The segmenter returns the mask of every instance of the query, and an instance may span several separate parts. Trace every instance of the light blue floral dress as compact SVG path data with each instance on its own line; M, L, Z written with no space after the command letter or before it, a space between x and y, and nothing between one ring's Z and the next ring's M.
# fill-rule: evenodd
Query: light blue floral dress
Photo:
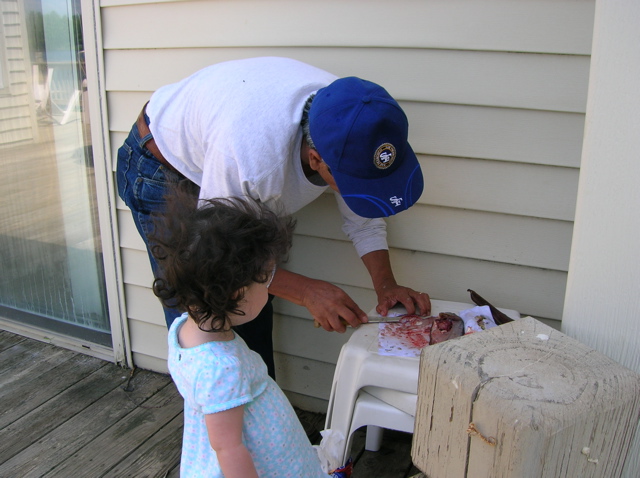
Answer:
M181 477L223 477L216 455L209 442L204 415L244 405L243 440L252 457L260 477L328 478L322 470L316 451L311 445L291 405L278 385L268 376L266 366L258 354L250 350L238 335L232 341L211 342L187 349L181 348L177 339L177 331L189 317L185 314L172 323L169 333L169 351L168 364L171 375L184 401L184 429L181 462Z

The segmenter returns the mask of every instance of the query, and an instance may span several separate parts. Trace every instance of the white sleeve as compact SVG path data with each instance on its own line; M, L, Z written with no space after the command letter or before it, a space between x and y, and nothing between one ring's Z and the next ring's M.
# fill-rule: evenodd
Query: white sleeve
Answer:
M367 219L357 215L348 207L339 193L335 193L336 200L343 219L343 224L342 229L352 242L359 256L361 257L370 252L378 250L388 250L386 238L386 221L382 218Z

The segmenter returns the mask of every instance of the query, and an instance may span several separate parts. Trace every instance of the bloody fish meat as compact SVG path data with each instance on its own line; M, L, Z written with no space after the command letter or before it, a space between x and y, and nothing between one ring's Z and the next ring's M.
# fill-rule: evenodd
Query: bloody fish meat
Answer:
M401 317L400 322L396 324L390 324L382 330L383 336L389 337L393 337L400 340L409 346L416 348L422 348L429 345L443 342L452 338L463 336L464 326L462 319L455 314L447 312L442 312L437 317L433 316L428 317L411 314L407 314Z
M430 344L437 344L456 337L462 336L464 331L464 324L462 319L454 313L444 312L434 319L434 322L431 331L431 340Z
M434 317L426 317L412 314L408 314L401 317L400 323L388 328L387 334L395 337L415 348L423 348L431 343L431 333Z

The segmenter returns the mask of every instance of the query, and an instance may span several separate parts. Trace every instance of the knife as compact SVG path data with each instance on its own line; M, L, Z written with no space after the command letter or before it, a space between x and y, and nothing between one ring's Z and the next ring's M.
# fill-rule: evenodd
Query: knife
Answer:
M395 323L399 322L403 318L399 316L395 317L372 316L368 316L368 324L375 323ZM316 320L314 320L314 327L317 328L321 327L320 323ZM340 319L344 325L349 326L349 325L344 319Z

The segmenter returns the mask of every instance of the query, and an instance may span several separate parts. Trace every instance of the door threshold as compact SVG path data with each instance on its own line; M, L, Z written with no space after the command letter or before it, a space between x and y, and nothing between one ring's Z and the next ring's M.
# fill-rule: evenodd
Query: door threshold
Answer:
M53 332L44 330L31 326L0 318L0 329L59 347L67 349L97 358L110 362L115 363L114 352L112 348L102 345L83 341L82 340Z

